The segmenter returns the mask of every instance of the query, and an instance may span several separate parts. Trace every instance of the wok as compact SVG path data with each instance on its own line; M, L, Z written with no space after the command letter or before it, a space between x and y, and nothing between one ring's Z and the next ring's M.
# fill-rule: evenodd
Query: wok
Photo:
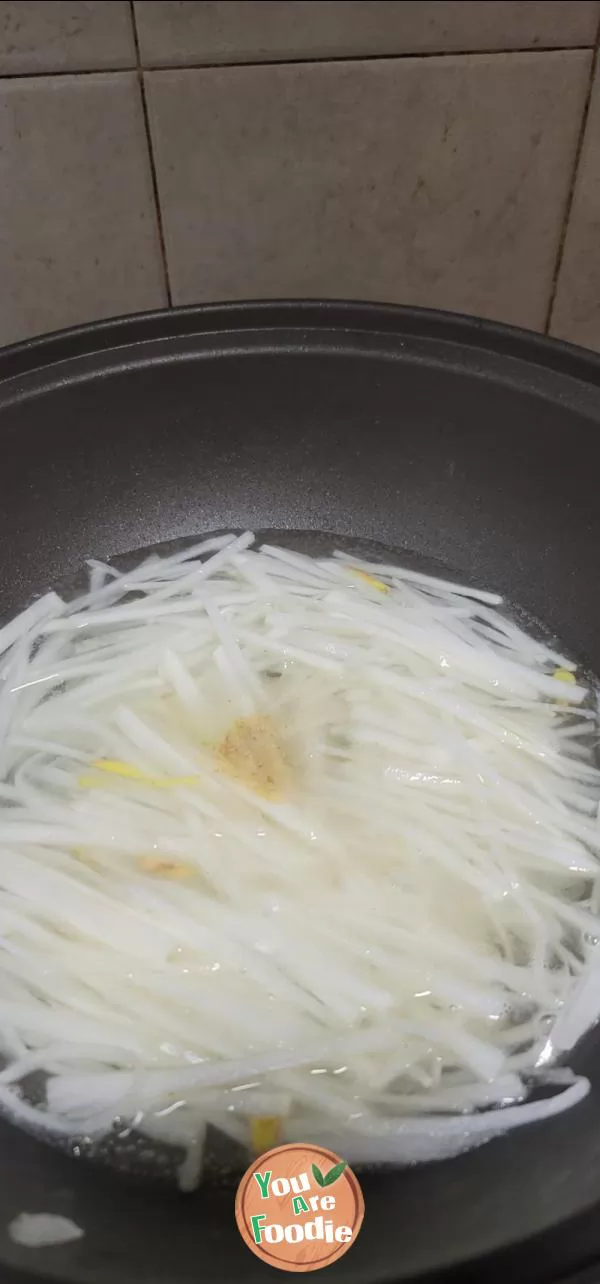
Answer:
M443 563L454 572L505 594L560 637L577 658L600 675L600 595L595 567L600 545L600 358L561 343L473 319L417 310L356 304L295 302L220 306L166 312L95 325L21 344L0 354L0 613L6 617L48 586L74 574L87 556L108 556L214 529L243 528L333 533ZM526 1127L459 1158L403 1171L362 1174L367 1216L356 1246L328 1271L328 1280L356 1284L414 1280L546 1282L597 1278L593 1263L600 1260L600 1040L592 1033L577 1052L578 1065L592 1076L592 1096L570 1112L542 1124ZM0 1278L10 1282L52 1278L68 1284L218 1284L266 1279L267 1268L244 1247L233 1220L234 1179L213 1180L186 1198L151 1183L134 1182L58 1152L0 1120ZM6 1233L9 1222L24 1209L70 1216L86 1233L79 1241L45 1250L19 1248Z

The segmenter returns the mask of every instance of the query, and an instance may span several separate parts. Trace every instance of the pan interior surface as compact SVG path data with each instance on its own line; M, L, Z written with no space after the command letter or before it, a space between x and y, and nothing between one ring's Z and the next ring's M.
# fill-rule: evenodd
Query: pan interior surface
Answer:
M600 597L595 586L595 551L599 546L600 364L596 358L542 339L460 318L359 305L272 304L194 310L111 323L36 342L0 354L0 426L4 463L0 485L0 616L5 617L51 585L71 580L88 556L104 558L222 528L268 530L310 553L345 539L352 550L379 547L442 566L478 585L499 591L556 636L592 672L600 673ZM347 1284L428 1278L490 1279L557 1280L600 1250L600 1233L592 1207L600 1182L600 1119L596 1107L600 1042L593 1032L577 1052L577 1066L593 1079L588 1101L543 1125L529 1126L452 1161L362 1177L367 1217L357 1245L331 1270ZM152 1184L141 1186L61 1154L0 1122L4 1180L0 1188L0 1262L9 1280L45 1276L78 1284L252 1280L265 1272L235 1231L231 1178L211 1182L186 1200ZM53 1212L71 1218L86 1232L80 1240L44 1251L21 1248L10 1239L6 1227L21 1212Z

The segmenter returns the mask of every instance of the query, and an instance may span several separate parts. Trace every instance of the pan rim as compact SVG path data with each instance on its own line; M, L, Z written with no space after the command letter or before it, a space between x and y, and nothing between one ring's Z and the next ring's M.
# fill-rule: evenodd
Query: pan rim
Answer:
M0 349L0 383L75 358L91 356L138 344L203 335L284 330L293 331L354 333L435 340L508 357L600 388L600 354L558 338L527 329L458 312L371 301L303 298L291 299L225 301L143 311L77 325L30 337Z

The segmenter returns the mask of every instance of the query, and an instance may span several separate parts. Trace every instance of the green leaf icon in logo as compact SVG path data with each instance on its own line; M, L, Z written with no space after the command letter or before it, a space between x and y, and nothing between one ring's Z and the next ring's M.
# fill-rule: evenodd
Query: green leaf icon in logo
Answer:
M347 1166L346 1161L341 1161L332 1167L326 1175L322 1174L320 1170L316 1164L312 1163L312 1173L318 1185L323 1188L334 1184L342 1174Z

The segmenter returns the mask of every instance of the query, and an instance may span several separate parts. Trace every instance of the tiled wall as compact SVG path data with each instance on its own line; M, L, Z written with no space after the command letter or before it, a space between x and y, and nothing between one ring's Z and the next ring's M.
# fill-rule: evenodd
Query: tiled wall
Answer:
M600 349L600 71L596 70L600 0L307 0L245 0L219 3L128 0L0 0L0 343L91 319L165 305L248 297L321 296L378 299L467 311L539 329Z

